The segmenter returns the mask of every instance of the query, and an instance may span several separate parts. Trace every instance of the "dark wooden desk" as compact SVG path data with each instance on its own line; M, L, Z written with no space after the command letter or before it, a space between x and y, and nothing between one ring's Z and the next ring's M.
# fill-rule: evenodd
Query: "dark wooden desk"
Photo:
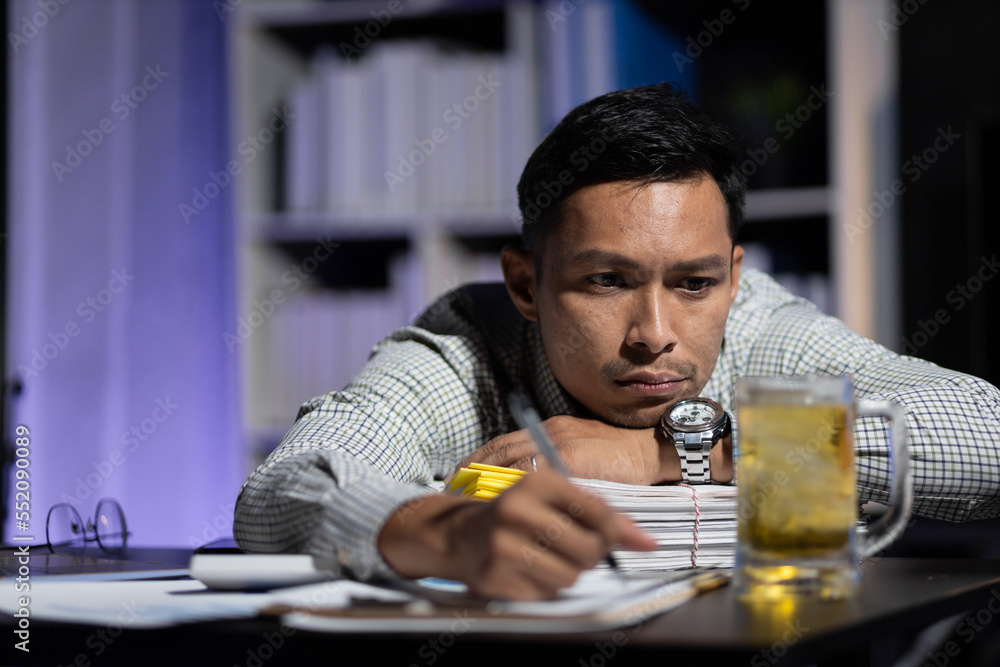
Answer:
M127 630L95 656L94 626L32 622L31 655L17 655L17 664L64 665L161 664L270 666L288 664L437 666L554 665L605 667L610 665L737 664L757 666L882 664L877 660L869 663L870 646L912 633L962 611L970 611L974 622L958 637L955 648L968 657L972 643L1000 627L1000 560L884 558L864 563L862 595L850 602L747 606L736 602L731 587L708 593L677 609L640 625L599 634L538 636L492 636L477 634L473 625L467 632L429 636L317 634L300 631L284 634L276 618L204 623L159 630ZM12 656L8 619L2 621L7 639L0 656ZM161 555L156 558L167 563L182 560ZM960 664L959 658L949 658L950 664ZM143 555L133 551L132 559Z

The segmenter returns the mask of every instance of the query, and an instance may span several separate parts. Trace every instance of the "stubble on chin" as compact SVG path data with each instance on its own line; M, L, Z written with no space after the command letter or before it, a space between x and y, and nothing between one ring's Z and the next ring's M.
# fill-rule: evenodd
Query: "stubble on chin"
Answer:
M598 412L590 411L592 416L612 425L624 428L635 429L645 429L657 426L663 413L667 408L668 403L655 403L657 404L627 409L614 408L610 409L605 408Z

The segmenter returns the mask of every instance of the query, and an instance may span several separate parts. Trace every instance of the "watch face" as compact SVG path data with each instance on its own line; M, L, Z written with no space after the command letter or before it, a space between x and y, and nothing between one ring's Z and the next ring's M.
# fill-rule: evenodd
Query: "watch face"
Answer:
M689 402L682 402L674 407L670 413L670 419L676 424L688 427L707 426L713 422L718 415L717 410L710 404L700 401L691 401Z

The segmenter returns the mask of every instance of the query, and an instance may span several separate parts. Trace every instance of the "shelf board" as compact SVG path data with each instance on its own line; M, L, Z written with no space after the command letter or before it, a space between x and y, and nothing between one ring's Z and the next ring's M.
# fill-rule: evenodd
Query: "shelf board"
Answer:
M502 236L519 235L519 228L515 221L513 210L479 209L457 209L445 211L416 211L412 213L388 213L360 212L356 214L317 212L276 212L253 215L252 224L259 232L259 240L274 242L286 242L307 240L329 236L341 240L374 240L388 238L411 238L426 232L436 231L455 236Z
M745 222L752 222L794 218L816 217L829 215L831 206L831 188L824 186L819 187L769 189L748 192L746 199Z
M272 2L249 4L245 7L246 17L257 23L273 26L302 26L351 22L364 22L372 20L371 11L387 10L387 3L383 0L341 0L334 2L328 1ZM506 2L502 0L399 0L402 8L393 19L403 19L445 13L471 13L502 10Z
M400 0L401 9L384 23L375 16L384 17L389 11L385 1L346 0L338 2L297 2L271 3L247 6L242 18L247 24L266 29L305 55L313 53L320 45L346 43L363 52L367 45L363 40L373 43L383 39L406 39L430 37L471 47L494 51L504 50L506 42L504 14L506 4L501 0L478 0L473 2L452 0ZM374 23L379 30L372 28L359 38L356 29L364 31L368 23Z
M407 237L380 238L345 240L334 244L339 246L331 252L330 261L316 261L317 244L314 236L307 239L294 239L273 243L275 247L283 252L300 266L308 267L307 262L315 262L315 270L313 274L321 286L336 289L386 289L392 286L390 266L394 257L411 251L411 242Z
M394 238L411 238L427 231L436 231L454 236L474 237L481 236L518 236L520 232L516 213L511 209L485 209L417 210L413 212L378 212L338 213L305 211L260 213L253 216L253 222L263 241L288 242L312 239L318 236L330 236L343 240L360 240ZM824 217L830 215L831 189L827 187L809 187L751 191L747 192L745 222L762 222L798 218Z
M332 237L336 240L349 241L361 241L391 238L406 239L413 235L416 221L412 216L335 215L323 213L303 212L281 212L261 214L252 217L253 228L259 230L256 240L278 243L305 241L321 237Z

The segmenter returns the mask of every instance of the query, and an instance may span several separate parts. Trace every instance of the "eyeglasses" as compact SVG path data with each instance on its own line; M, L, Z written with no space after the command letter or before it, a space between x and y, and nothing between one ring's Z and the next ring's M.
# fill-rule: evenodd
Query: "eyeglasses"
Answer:
M85 549L87 542L95 541L102 550L109 553L117 553L123 550L127 542L128 535L124 513L117 501L111 498L103 498L98 502L94 518L88 519L85 525L83 519L74 507L67 503L56 504L49 510L46 522L46 532L47 546L51 552L67 552L77 554Z

